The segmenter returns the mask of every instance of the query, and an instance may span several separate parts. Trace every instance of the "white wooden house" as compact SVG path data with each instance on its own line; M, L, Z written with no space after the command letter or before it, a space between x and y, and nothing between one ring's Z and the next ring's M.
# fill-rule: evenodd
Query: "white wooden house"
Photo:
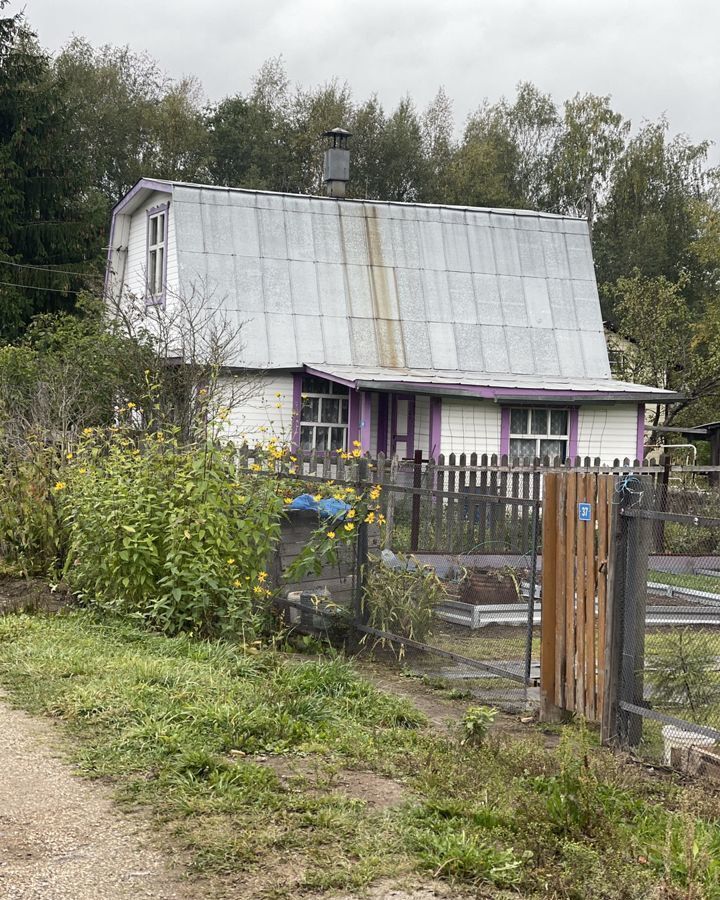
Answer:
M670 399L669 392L612 380L587 227L583 219L527 211L381 202L286 194L142 179L113 210L106 288L115 297L130 291L151 304L172 303L174 295L188 296L200 282L234 323L243 324L244 350L228 369L228 379L260 372L261 392L234 412L233 431L253 437L261 427L284 433L297 446L322 449L347 448L357 439L364 451L432 455L465 452L526 456L626 458L642 457L644 404Z

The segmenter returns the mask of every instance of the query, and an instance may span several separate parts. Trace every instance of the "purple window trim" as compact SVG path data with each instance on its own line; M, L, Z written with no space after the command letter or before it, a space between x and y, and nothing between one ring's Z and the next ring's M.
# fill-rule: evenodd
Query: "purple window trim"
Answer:
M509 455L510 417L510 407L502 407L501 410L500 446L500 455Z
M291 442L293 450L296 451L300 448L301 432L302 389L302 382L303 378L302 373L295 372L293 376L292 422L291 427Z
M360 395L360 406L359 439L361 443L361 451L363 454L371 452L371 447L370 443L371 439L372 403L372 395L368 392L362 392Z
M568 451L568 455L569 459L573 460L577 457L578 451L579 412L579 407L574 407L569 409Z
M170 201L153 207L146 209L146 273L145 306L165 306L167 290L167 276L170 220ZM147 275L149 268L149 247L150 219L161 213L165 213L163 252L162 292L158 295L149 295L147 283Z
M351 380L337 376L311 366L305 365L304 368L305 373L311 376L318 377L328 381L342 385L351 389L357 389L357 384L356 380Z
M387 454L389 403L390 396L386 393L379 393L377 411L378 418L377 437L377 453Z
M636 459L643 462L644 456L644 440L645 418L645 404L639 404L637 410L637 422L636 445Z
M430 396L430 403L429 445L429 457L436 460L439 456L441 451L442 408L442 397Z

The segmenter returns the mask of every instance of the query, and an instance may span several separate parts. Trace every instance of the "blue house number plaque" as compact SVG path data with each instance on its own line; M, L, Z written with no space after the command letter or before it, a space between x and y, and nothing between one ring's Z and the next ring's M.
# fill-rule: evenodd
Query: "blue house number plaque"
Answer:
M590 503L586 502L578 502L578 519L581 521L591 521L591 515L592 507Z

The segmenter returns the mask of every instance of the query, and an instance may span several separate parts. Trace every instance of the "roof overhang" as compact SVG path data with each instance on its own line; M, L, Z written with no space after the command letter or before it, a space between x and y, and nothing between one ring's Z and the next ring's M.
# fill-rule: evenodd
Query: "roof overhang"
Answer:
M438 396L452 396L491 400L498 403L557 403L565 406L595 404L624 403L670 403L681 399L682 395L645 386L607 380L568 381L560 386L557 379L514 379L513 385L501 376L479 373L454 373L463 380L452 381L453 373L382 370L371 372L355 371L349 366L305 365L305 372L358 390L400 393L420 393Z
M112 211L113 219L116 215L123 214L130 214L146 200L149 195L156 192L172 194L173 188L172 183L155 179L141 178L131 189L114 207Z

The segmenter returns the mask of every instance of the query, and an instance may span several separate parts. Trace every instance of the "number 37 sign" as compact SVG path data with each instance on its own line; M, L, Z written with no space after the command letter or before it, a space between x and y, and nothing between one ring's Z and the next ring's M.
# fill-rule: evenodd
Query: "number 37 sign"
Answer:
M581 521L591 521L592 515L592 507L591 503L587 502L578 502L578 519Z

